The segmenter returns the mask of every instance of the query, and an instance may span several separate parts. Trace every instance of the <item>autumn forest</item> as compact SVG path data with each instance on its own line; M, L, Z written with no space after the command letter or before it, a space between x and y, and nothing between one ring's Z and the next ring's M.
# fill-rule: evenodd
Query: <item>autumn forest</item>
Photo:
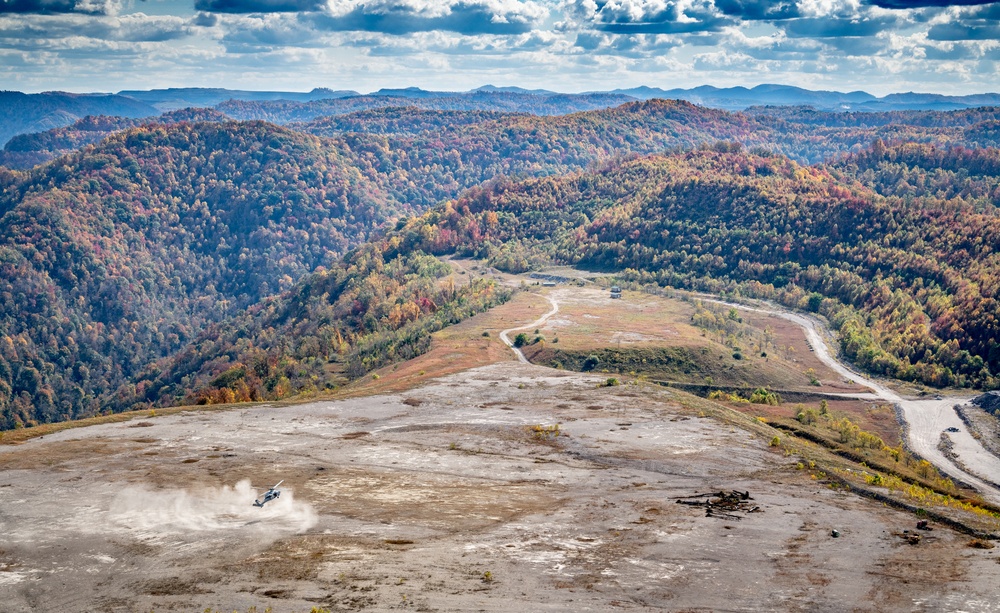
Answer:
M472 256L502 271L523 272L558 263L602 272L632 287L660 286L767 299L825 316L837 331L842 352L861 369L927 385L993 389L1000 385L1000 107L948 111L828 112L802 107L756 107L733 113L678 101L568 100L523 101L496 95L462 102L468 108L334 101L288 104L232 101L210 109L182 109L145 119L129 115L88 116L68 125L13 136L0 155L0 430L112 412L172 405L276 399L328 388L428 350L430 334L510 299L512 290L485 279L458 286L441 281L452 272L442 256Z

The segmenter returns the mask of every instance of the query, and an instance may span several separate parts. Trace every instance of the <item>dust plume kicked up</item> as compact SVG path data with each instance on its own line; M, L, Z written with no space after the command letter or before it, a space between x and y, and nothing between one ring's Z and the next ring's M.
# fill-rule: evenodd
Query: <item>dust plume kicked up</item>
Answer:
M295 501L293 491L282 488L280 497L268 503L262 508L251 506L257 494L248 480L242 480L233 487L199 488L192 490L154 490L141 486L126 486L111 503L110 516L117 523L126 527L146 531L186 533L193 531L207 531L250 530L302 532L317 524L317 515L309 503Z

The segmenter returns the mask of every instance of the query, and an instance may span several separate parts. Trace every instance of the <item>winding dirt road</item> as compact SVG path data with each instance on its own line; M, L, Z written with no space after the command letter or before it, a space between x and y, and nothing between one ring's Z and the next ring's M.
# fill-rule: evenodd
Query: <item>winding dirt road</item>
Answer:
M516 347L509 337L509 333L518 331L538 328L546 322L551 317L557 313L559 309L558 304L554 299L548 296L543 296L552 304L552 309L533 322L523 326L507 329L500 333L501 340L512 349L517 356L519 361L526 364L530 362L524 355L520 348Z

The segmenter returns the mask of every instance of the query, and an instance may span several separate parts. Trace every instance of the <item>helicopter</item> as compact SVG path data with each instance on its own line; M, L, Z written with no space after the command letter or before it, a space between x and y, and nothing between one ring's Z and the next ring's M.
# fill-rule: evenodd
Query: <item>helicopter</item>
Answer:
M255 499L253 506L261 508L268 502L278 498L281 492L277 488L283 483L283 479L266 491L261 499Z

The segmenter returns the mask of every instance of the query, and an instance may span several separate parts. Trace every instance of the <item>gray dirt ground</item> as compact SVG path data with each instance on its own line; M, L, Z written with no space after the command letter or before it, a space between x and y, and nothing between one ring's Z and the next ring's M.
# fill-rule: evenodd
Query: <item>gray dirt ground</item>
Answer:
M669 391L636 386L598 387L600 378L514 363L502 363L442 378L407 394L276 408L258 407L219 412L192 412L65 431L0 451L0 611L203 611L272 607L276 613L306 612L316 605L332 610L493 611L871 611L999 611L1000 554L967 547L969 538L939 527L915 547L892 534L914 527L915 518L852 495L824 488L750 433L692 414L673 401ZM763 511L736 519L707 518L703 509L675 503L678 497L725 489L748 490ZM279 501L254 509L252 486L268 486L282 479L285 489ZM559 437L530 429L559 423Z
M964 417L963 421L968 425L983 447L1000 459L1000 418L993 414L973 404L969 403L954 409Z

